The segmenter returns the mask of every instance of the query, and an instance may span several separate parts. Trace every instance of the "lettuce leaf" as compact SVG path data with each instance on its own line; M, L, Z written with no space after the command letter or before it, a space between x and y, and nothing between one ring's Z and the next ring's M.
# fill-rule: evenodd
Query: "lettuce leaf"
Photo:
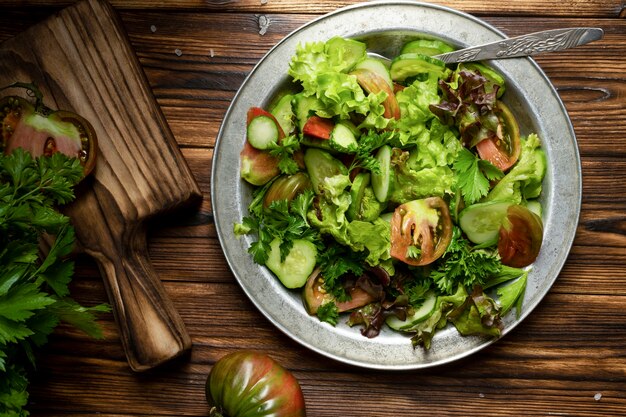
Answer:
M312 42L298 45L295 54L290 62L288 73L297 82L302 84L304 96L315 96L321 102L321 108L315 110L318 116L328 118L337 117L341 119L349 119L352 112L363 115L364 119L359 128L369 128L384 129L389 125L390 119L383 118L384 108L382 104L387 96L383 91L377 94L366 94L357 81L356 76L347 74L354 64L366 57L364 43L361 55L350 55L348 60L344 58L349 55L362 49L348 46L343 42L354 45L362 43L352 40L343 40L339 38L333 38L326 42Z
M541 183L545 174L545 155L540 148L540 142L539 137L535 134L530 134L526 139L522 139L522 147L520 157L518 161L511 169L494 187L484 199L484 201L492 201L501 200L510 201L516 204L520 204L524 199L537 197L541 190ZM525 189L532 189L532 194L525 194Z
M418 163L410 164L416 160L411 160L411 153L394 147L391 161L394 177L393 189L390 197L390 201L400 204L413 200L433 196L442 196L447 193L451 193L456 180L453 172L448 165L420 168Z
M346 217L346 212L351 202L351 197L348 189L350 182L348 175L337 175L325 179L320 185L321 192L316 202L316 207L308 212L307 217L311 226L317 229L323 234L330 235L339 243L348 247L355 252L367 252L365 260L371 266L377 265L382 261L390 259L390 223L378 218L372 222L356 220L350 223Z

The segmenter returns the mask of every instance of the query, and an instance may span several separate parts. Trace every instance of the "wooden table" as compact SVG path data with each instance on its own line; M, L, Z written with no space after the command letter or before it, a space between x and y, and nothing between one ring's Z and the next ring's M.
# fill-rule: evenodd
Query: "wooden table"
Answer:
M149 372L137 374L129 369L112 315L102 317L106 340L96 342L67 326L59 327L38 359L38 369L30 387L32 416L153 416L208 415L203 385L213 363L225 354L246 347L266 352L292 371L302 384L309 416L492 415L626 415L626 133L626 6L622 0L562 0L526 1L448 0L439 3L479 16L511 36L537 30L569 26L600 26L606 31L603 41L565 52L535 58L557 88L573 121L582 159L583 177L582 213L574 246L561 274L541 305L520 325L501 340L473 356L447 365L422 371L390 372L365 370L333 361L300 346L273 326L246 297L227 266L215 232L209 194L212 152L219 126L231 99L254 64L280 39L306 22L355 1L242 0L234 1L170 0L113 0L155 95L206 198L198 211L160 219L151 226L149 240L151 260L193 338L192 354ZM37 0L3 0L0 4L0 42L20 32L73 1ZM80 302L91 305L106 301L106 293L94 261L79 256L72 293ZM263 16L271 22L262 35L259 22Z

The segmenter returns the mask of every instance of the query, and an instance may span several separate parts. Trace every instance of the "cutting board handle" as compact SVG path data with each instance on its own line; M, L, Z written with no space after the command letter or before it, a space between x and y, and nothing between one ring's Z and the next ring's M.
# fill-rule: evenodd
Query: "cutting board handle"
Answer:
M101 253L91 253L98 263L104 279L119 329L121 339L130 367L135 371L144 371L183 354L191 348L191 340L177 311L174 307L149 259L147 247L145 227L140 226L131 231L122 239L114 239L118 242L125 242L125 244L107 245L109 253L105 256Z

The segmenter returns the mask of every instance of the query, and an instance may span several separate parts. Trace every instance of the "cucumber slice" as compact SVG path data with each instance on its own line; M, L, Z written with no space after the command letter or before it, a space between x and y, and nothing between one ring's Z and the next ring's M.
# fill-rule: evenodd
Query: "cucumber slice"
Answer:
M389 70L387 66L382 60L370 57L365 59L357 64L354 69L365 69L373 72L383 78L387 83L390 87L392 91L394 87L393 82L391 78Z
M542 218L542 211L543 211L541 203L537 200L529 200L524 203L525 207L535 214L540 218Z
M323 150L315 148L309 148L305 151L304 158L304 162L316 195L320 192L319 187L322 182L326 178L341 174L343 175L347 175L348 171L346 167L342 162L335 158L327 152Z
M329 140L320 139L310 136L303 135L300 139L300 144L306 147L312 147L321 149L327 151L332 152L336 152L334 148L331 145Z
M325 47L325 52L327 53L330 63L334 67L339 66L339 69L343 71L348 71L366 55L366 44L362 42L350 39L339 37L333 37L326 42Z
M310 116L312 114L323 107L319 99L314 96L305 96L302 92L294 95L292 103L292 108L296 118L298 128L301 133L304 125Z
M292 289L303 287L316 265L317 250L314 244L306 240L293 240L293 246L283 262L281 262L280 249L280 239L276 238L270 244L270 250L268 259L266 265L279 279L285 287Z
M413 53L403 54L394 59L391 64L390 73L392 80L397 81L403 81L408 78L424 73L429 73L437 75L439 77L444 74L445 67L445 63L442 61L426 55Z
M434 292L429 291L426 295L426 298L422 305L411 315L404 320L401 320L393 315L389 316L386 320L387 325L394 330L403 331L411 329L412 327L429 318L435 310L438 298Z
M402 47L400 54L415 53L430 56L436 55L453 51L455 49L450 45L440 40L422 39L417 39L409 42Z
M348 126L342 122L336 124L331 133L330 140L330 144L332 148L338 151L346 153L353 153L357 150L358 144L355 135L352 129Z
M381 202L385 202L388 200L392 190L392 185L393 177L392 179L391 158L392 150L389 145L385 145L380 147L375 156L379 163L380 169L378 173L372 171L371 178L372 186L376 199Z
M275 117L282 129L285 134L288 135L292 132L295 126L294 121L294 113L292 107L293 95L287 94L282 97L270 111L271 114Z
M351 203L346 213L347 218L351 221L357 219L361 206L362 199L366 189L370 182L370 173L366 172L362 172L357 174L352 183L350 190L351 199Z
M483 244L491 242L496 243L500 227L504 218L507 214L507 209L513 203L498 201L492 201L494 202L480 203L466 207L459 215L459 225L470 241L477 244Z
M278 142L279 133L278 126L274 120L271 117L260 115L251 120L247 128L247 141L255 148L261 150L265 150Z

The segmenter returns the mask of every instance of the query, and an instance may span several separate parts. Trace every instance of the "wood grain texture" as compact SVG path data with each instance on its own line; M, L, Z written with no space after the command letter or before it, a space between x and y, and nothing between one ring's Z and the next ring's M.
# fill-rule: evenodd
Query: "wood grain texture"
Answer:
M555 16L618 17L624 11L624 3L618 0L515 0L506 2L478 0L449 0L433 1L425 0L424 3L431 3L454 8L478 15L496 15L518 16L522 15ZM221 12L242 12L291 13L295 14L312 13L319 14L332 12L338 8L360 3L362 0L349 0L339 1L327 0L311 2L304 0L208 0L179 0L175 1L159 0L111 0L112 5L118 9L175 10L190 10ZM67 6L72 4L77 0L4 0L1 7L17 7L27 5L31 7L54 6Z
M542 29L578 25L601 26L606 34L601 42L557 54L540 56L536 60L555 85L571 117L578 140L583 170L582 212L574 244L564 268L545 299L517 328L487 349L451 364L423 371L397 372L370 371L335 362L304 348L276 329L248 300L228 268L217 239L210 201L210 174L213 147L222 118L241 83L258 60L283 36L321 14L352 2L269 1L265 6L255 0L212 2L185 0L165 2L131 0L114 3L150 86L204 198L200 207L146 221L148 256L175 308L179 311L194 345L189 355L146 373L135 374L128 368L115 321L110 314L102 318L106 340L92 341L68 326L60 327L39 359L39 368L32 385L31 410L34 416L206 416L208 412L203 390L207 373L218 358L240 348L254 348L269 354L295 373L304 391L309 416L371 417L428 414L440 416L626 416L626 135L626 65L626 21L620 17L623 1L523 1L501 2L474 0L440 2L480 16L511 36ZM52 0L7 1L0 3L0 36L4 40L47 15L34 5L51 5ZM90 306L108 298L96 261L81 255L71 293ZM262 13L272 21L265 36L259 34L258 18Z
M169 300L148 258L143 221L150 217L178 206L200 196L200 192L155 101L147 87L145 78L112 9L104 2L94 0L80 3L31 28L26 32L0 45L0 85L7 85L16 80L33 81L41 87L51 107L74 110L92 122L98 138L97 166L92 176L86 180L76 201L63 209L75 223L76 235L84 251L95 258L106 281L108 291L131 367L137 371L148 369L186 352L191 346L191 341L179 316Z

